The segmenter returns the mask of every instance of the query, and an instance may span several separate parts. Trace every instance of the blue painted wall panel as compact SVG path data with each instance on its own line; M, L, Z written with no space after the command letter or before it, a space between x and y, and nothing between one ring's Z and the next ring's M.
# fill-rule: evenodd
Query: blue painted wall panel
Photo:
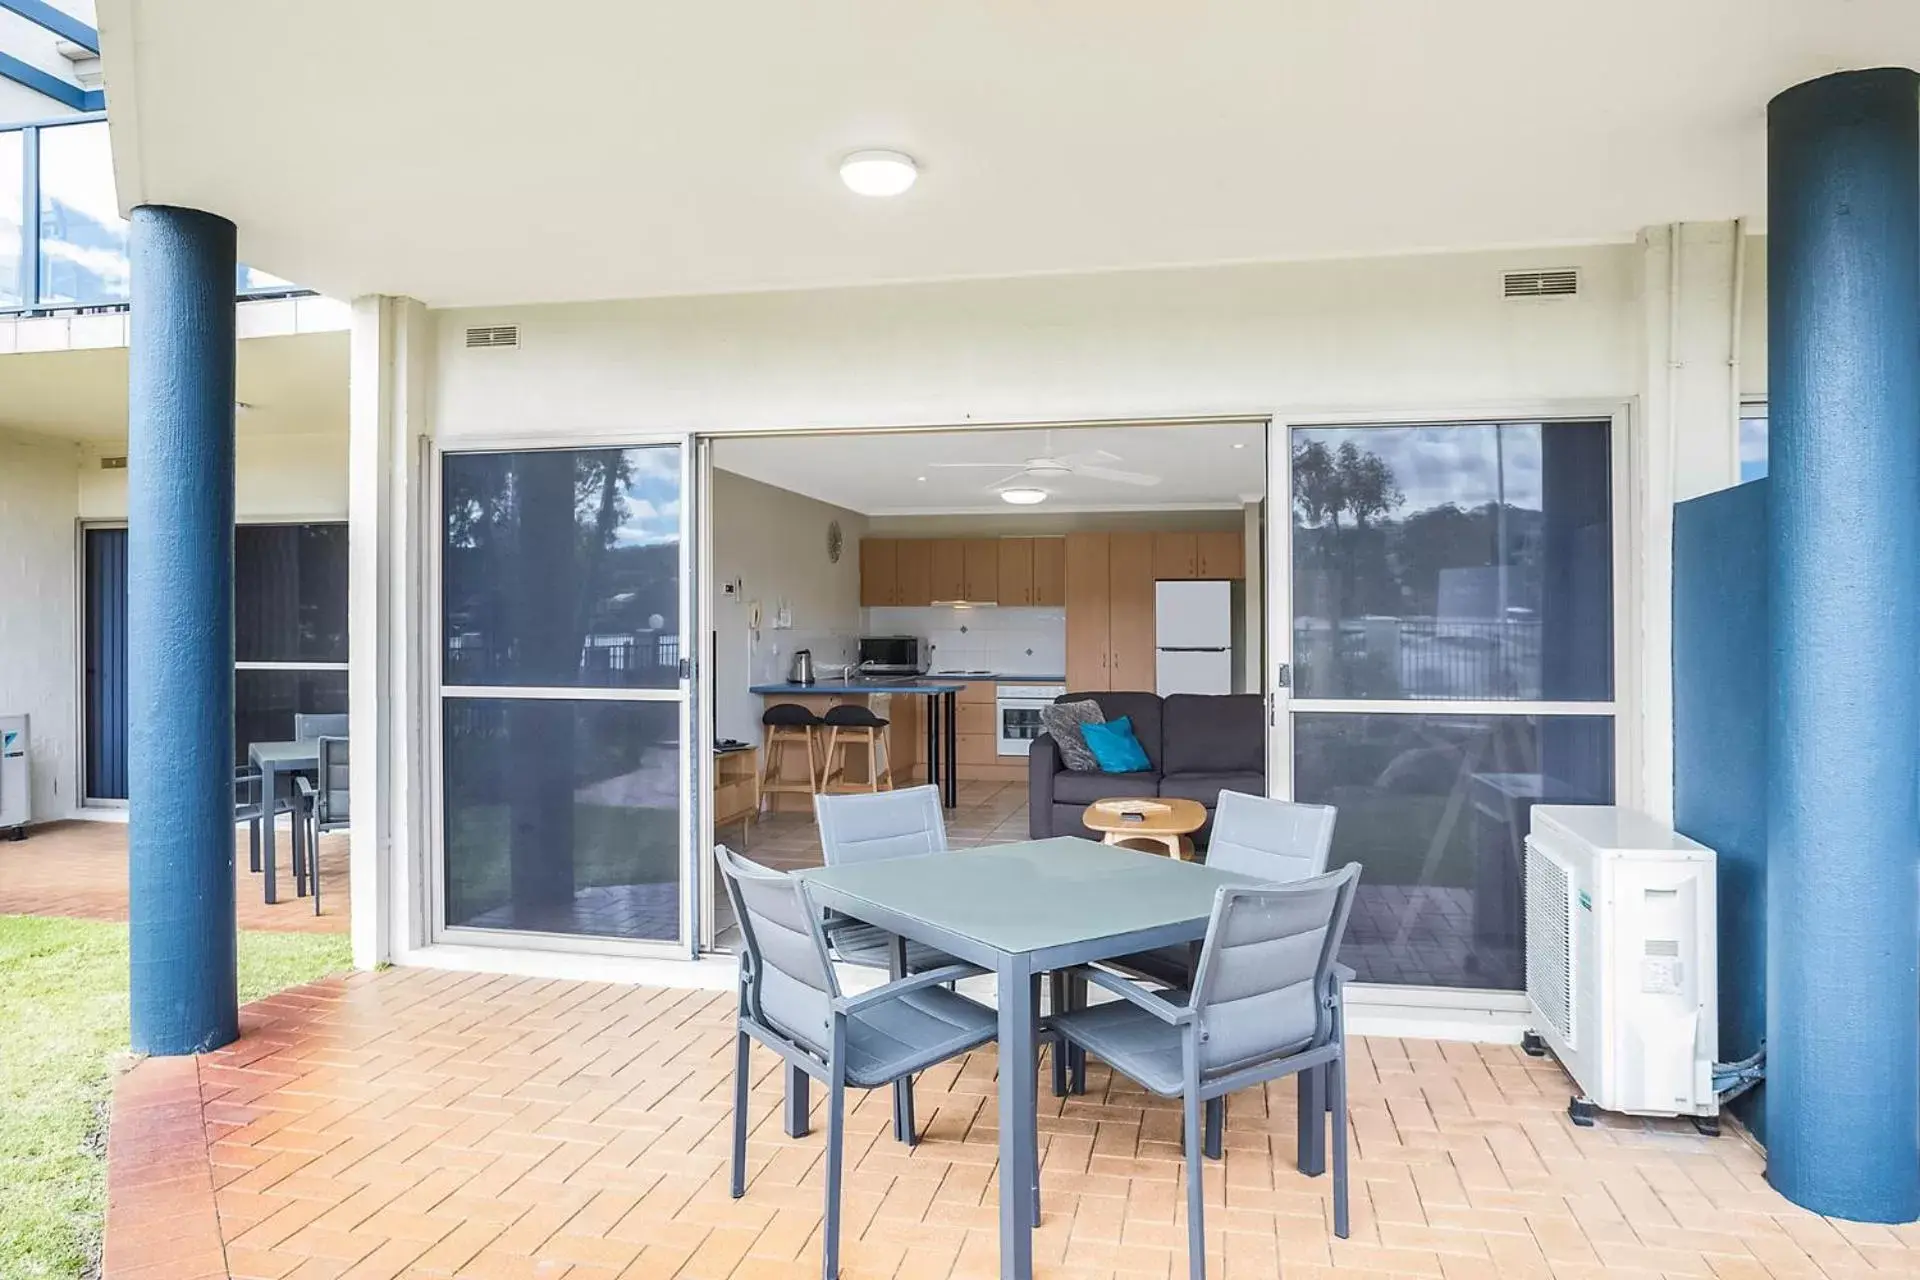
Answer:
M1674 803L1676 829L1717 850L1720 1059L1730 1061L1751 1055L1765 1036L1767 733L1769 698L1767 531L1768 485L1763 479L1676 505L1673 517L1673 596ZM1734 1111L1764 1142L1763 1085L1735 1102Z

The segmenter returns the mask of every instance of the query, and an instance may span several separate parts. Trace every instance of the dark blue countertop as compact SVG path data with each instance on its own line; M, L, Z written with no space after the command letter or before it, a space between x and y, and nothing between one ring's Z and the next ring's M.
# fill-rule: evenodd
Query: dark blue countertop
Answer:
M811 686L786 682L749 686L752 694L790 696L801 695L880 694L933 695L958 692L964 685L965 681L943 678L898 678L891 680L880 678L855 679L851 680L821 680Z

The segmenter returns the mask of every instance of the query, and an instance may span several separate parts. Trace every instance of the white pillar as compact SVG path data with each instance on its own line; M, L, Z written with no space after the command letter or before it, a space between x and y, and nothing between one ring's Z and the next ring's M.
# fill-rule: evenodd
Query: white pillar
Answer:
M413 549L420 534L424 495L421 440L428 434L425 409L432 366L432 327L424 305L409 299L370 295L352 302L350 331L349 584L349 708L353 730L351 776L354 811L350 834L351 936L355 967L372 968L422 943L423 907L413 870L425 817L419 806L422 786L421 582Z
M1639 736L1640 773L1620 783L1621 799L1669 822L1672 815L1672 511L1674 503L1738 482L1739 372L1733 361L1744 344L1737 337L1743 290L1735 288L1736 225L1731 221L1647 227L1637 238L1641 262L1642 371L1638 409L1631 440L1637 592L1632 602L1637 659L1632 672L1623 672L1617 697L1636 713L1620 727Z

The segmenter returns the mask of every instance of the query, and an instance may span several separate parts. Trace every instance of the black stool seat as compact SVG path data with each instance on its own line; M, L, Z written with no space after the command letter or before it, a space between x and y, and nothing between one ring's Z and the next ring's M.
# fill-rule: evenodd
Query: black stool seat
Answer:
M889 721L877 715L867 707L849 704L842 704L829 708L825 714L824 723L830 726L847 727L879 728L888 726Z
M789 703L773 704L764 710L762 718L763 725L800 727L819 726L825 723L818 715L803 705Z

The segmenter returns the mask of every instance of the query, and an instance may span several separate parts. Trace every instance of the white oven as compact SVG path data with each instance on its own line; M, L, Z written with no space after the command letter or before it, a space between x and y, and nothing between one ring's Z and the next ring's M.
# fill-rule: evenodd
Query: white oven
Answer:
M1017 684L1001 682L996 689L997 753L1002 756L1027 756L1031 744L1043 731L1040 721L1040 710L1068 691L1063 684Z

